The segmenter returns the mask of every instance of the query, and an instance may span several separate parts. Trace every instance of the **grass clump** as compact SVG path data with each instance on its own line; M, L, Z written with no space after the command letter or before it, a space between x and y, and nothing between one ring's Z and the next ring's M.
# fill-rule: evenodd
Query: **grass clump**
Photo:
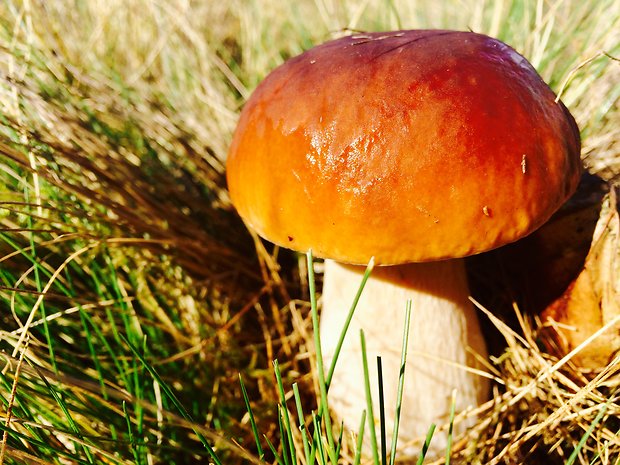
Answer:
M234 0L230 2L130 1L43 2L9 0L0 5L0 316L1 463L63 463L174 464L215 461L226 463L286 463L361 462L354 441L334 424L328 433L324 391L331 378L331 369L317 369L317 343L311 332L318 308L303 259L265 244L247 231L231 209L225 186L224 159L240 106L259 81L279 63L313 45L351 30L442 27L489 33L509 43L531 60L575 115L582 131L584 160L589 170L614 183L619 179L620 5L614 0L571 1L497 0L477 2L319 1ZM449 460L477 463L618 463L618 359L592 377L539 349L535 322L511 328L493 318L506 343L489 368L497 381L495 399L479 409L480 421L467 437L454 439ZM279 360L275 374L270 362Z

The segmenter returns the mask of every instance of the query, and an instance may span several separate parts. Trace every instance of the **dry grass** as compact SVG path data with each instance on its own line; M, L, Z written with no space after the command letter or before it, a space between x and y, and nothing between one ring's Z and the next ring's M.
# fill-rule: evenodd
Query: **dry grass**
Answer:
M348 1L344 0L193 2L182 0L115 0L63 1L9 0L0 5L0 238L0 342L6 361L1 380L6 421L5 463L187 463L204 459L206 454L190 428L128 350L120 335L141 348L195 419L194 423L219 449L229 464L247 462L255 452L237 381L239 371L245 377L261 431L278 444L275 388L269 361L279 358L286 382L299 381L309 406L315 399L309 315L303 269L291 253L272 249L247 232L229 205L224 178L224 158L239 109L258 81L286 58L349 29L362 30L433 27L467 28L500 37L528 57L573 112L582 130L584 161L590 170L613 182L620 178L620 64L612 58L620 55L620 3L614 0L570 1L503 0L420 2L390 0ZM536 318L524 316L513 329L497 321L506 344L489 368L497 379L495 400L481 408L481 420L469 437L458 440L455 455L473 463L563 463L604 407L605 411L577 458L577 463L618 464L619 453L618 358L596 375L587 377L570 363L539 350ZM485 302L515 302L503 283L481 280Z

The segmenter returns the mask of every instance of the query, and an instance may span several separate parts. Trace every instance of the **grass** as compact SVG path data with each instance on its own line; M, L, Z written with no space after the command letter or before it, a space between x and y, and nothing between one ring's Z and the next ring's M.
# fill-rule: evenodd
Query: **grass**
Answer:
M417 2L390 0L349 1L341 0L194 2L163 0L46 2L9 0L0 4L0 331L1 463L123 464L244 463L328 463L340 456L343 463L360 463L354 438L341 434L326 414L325 391L332 370L317 365L318 344L311 333L318 305L307 278L320 264L307 268L304 258L264 243L247 231L232 210L225 188L224 161L238 111L253 88L275 65L313 45L351 30L436 27L470 29L499 37L528 57L576 116L582 132L584 161L589 170L614 183L620 179L620 63L620 6L616 0L508 0ZM582 373L569 362L540 350L536 318L523 316L515 326L489 315L501 345L488 367L496 382L494 399L480 408L478 425L465 437L454 437L450 460L474 463L540 463L619 464L618 358L592 377ZM527 306L497 275L497 255L490 254L482 267L474 260L470 265L480 307L509 305L508 317L523 314ZM315 280L320 294L321 274Z

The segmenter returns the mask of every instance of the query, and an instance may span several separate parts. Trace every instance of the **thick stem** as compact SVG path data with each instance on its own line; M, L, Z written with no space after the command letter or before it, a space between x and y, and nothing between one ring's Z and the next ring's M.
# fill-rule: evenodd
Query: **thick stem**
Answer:
M362 328L365 334L372 381L376 385L376 356L382 356L386 420L389 440L395 412L406 301L412 300L412 313L398 443L400 453L406 455L417 453L430 425L434 423L440 426L448 422L453 390L457 391L456 412L476 406L487 399L489 387L488 379L470 372L466 367L478 367L473 352L486 358L486 349L475 312L468 298L469 294L463 260L446 261L375 268L365 288L348 331L329 390L330 406L349 429L357 429L361 415L366 406L359 332ZM326 363L330 362L348 311L363 274L364 267L344 265L326 259L323 294L323 309L321 317L321 340ZM447 437L444 431L434 435L430 452L436 455L443 454ZM469 427L474 420L455 423L455 435ZM376 386L373 392L374 408L378 413Z

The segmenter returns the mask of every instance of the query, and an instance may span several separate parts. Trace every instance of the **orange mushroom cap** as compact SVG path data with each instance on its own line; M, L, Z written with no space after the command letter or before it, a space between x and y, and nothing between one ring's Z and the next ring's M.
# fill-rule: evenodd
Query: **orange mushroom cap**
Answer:
M437 30L418 30L354 35L327 42L287 61L267 76L250 97L241 114L228 156L227 177L231 200L244 220L264 238L282 246L303 251L313 248L315 255L349 263L366 264L372 255L378 264L397 264L461 257L489 250L521 238L539 227L574 192L581 174L579 130L570 114L525 58L504 43L478 33Z

